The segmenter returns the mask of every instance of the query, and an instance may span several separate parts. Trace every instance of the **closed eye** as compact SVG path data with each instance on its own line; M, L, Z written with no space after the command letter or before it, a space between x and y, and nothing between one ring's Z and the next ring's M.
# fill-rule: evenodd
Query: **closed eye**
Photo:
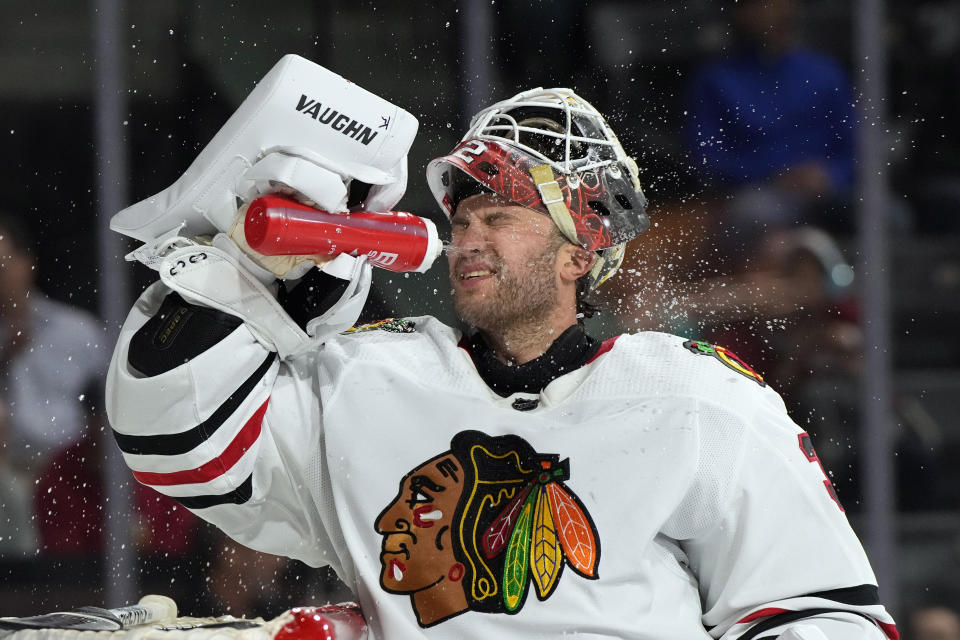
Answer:
M493 212L486 216L483 222L489 226L502 226L500 225L511 223L516 220L516 216L514 215L503 212Z

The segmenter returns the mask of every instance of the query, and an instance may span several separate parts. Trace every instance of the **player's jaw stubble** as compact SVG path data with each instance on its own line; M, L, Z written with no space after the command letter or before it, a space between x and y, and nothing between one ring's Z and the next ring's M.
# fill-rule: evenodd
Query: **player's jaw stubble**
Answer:
M556 281L555 266L557 251L556 247L548 246L538 255L534 256L519 267L512 267L496 256L492 256L498 272L489 281L474 289L464 289L453 285L453 296L455 309L460 319L468 325L491 333L504 334L512 329L545 318L558 304L558 289Z

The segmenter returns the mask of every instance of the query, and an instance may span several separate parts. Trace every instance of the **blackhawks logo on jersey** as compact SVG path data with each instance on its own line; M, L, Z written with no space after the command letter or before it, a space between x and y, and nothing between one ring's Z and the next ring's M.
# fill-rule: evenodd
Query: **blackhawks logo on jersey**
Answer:
M467 611L512 614L520 612L530 591L544 601L556 590L566 566L584 579L598 579L600 541L594 523L578 497L565 484L570 477L569 459L560 460L558 455L537 453L525 440L513 435L494 437L475 431L462 431L452 438L450 449L417 466L401 480L398 493L378 517L374 527L382 537L380 586L387 592L408 595L420 626L430 627Z

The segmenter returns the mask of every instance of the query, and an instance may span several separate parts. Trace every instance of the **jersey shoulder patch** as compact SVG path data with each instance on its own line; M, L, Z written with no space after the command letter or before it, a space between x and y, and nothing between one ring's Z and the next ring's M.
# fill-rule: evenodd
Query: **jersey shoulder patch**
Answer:
M744 376L753 380L763 387L767 386L762 376L757 373L753 368L728 349L724 347L711 344L705 341L692 340L688 340L683 343L683 347L695 354L710 356L715 358L729 368Z
M416 325L412 320L400 318L388 318L374 322L355 326L346 330L343 334L353 334L379 330L395 333L411 333L416 331Z

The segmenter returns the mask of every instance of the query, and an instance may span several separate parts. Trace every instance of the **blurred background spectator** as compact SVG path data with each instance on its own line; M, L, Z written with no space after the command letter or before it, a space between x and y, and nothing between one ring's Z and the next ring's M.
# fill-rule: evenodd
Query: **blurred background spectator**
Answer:
M42 531L50 527L57 529L62 523L48 512L34 509L44 469L59 454L81 440L85 429L84 400L90 393L98 393L102 385L109 353L101 322L89 312L50 298L37 286L34 243L23 216L0 212L0 467L3 471L2 539L0 543L0 556L21 562L32 557L40 549Z
M905 640L960 640L960 616L953 607L942 605L930 604L918 607L910 613Z
M100 322L90 313L48 297L37 287L33 242L22 216L0 212L0 372L0 391L7 400L9 411L9 445L19 451L15 461L28 470L36 470L58 451L80 438L84 423L82 403L87 391L98 388L105 373L111 347L107 344Z
M956 61L960 51L960 0L887 0L888 122L859 121L853 29L855 4L824 0L690 0L681 5L663 0L535 0L527 4L459 0L414 13L404 3L278 0L268 10L253 0L219 4L180 0L167 3L122 2L117 38L122 46L121 120L130 202L155 194L175 180L263 74L283 53L299 53L402 105L421 119L410 159L410 185L402 207L445 225L421 175L428 160L457 142L472 103L486 104L532 85L572 87L610 117L626 148L637 155L655 227L634 241L621 273L605 288L606 312L588 325L600 338L624 330L658 329L725 345L753 366L782 394L797 421L810 432L856 529L861 529L858 395L865 349L888 348L893 354L898 473L897 556L903 624L932 584L960 593L960 469L951 463L960 453L954 401L960 392L960 344L952 336L960 321L960 154L958 150ZM124 543L136 546L136 588L174 594L185 611L199 615L232 611L273 615L278 607L334 601L347 597L330 573L237 548L173 503L128 479L135 524L131 541L109 539L103 467L112 444L100 405L101 373L119 327L95 317L101 303L97 227L95 115L97 87L94 18L101 4L55 1L10 8L0 51L0 129L7 151L0 160L11 218L37 241L19 240L16 223L0 237L0 392L11 414L0 409L0 615L24 615L71 606L102 604L117 578L103 551ZM860 278L848 269L858 261L854 209L855 136L865 126L884 128L895 207L891 262L893 343L864 345ZM374 292L364 318L433 313L452 323L444 265L424 275L374 273ZM131 275L131 295L156 278L152 271L116 258L117 269ZM52 310L30 320L36 301ZM23 420L17 413L26 405L40 407ZM56 356L63 338L75 351ZM25 477L29 497L15 487ZM480 34L479 50L467 45Z
M731 243L731 252L753 246L753 237L740 238L746 230L776 229L801 224L813 224L835 231L852 232L851 210L846 206L853 186L855 119L852 87L846 71L832 57L802 46L797 35L797 3L793 0L743 0L722 2L730 14L731 44L720 54L699 65L686 88L686 142L691 163L716 189L723 217L716 237Z
M0 395L0 480L0 547L0 557L24 557L36 549L37 542L33 506L34 485L29 476L13 461L19 454L18 450L10 445L9 436L9 412L6 404Z

